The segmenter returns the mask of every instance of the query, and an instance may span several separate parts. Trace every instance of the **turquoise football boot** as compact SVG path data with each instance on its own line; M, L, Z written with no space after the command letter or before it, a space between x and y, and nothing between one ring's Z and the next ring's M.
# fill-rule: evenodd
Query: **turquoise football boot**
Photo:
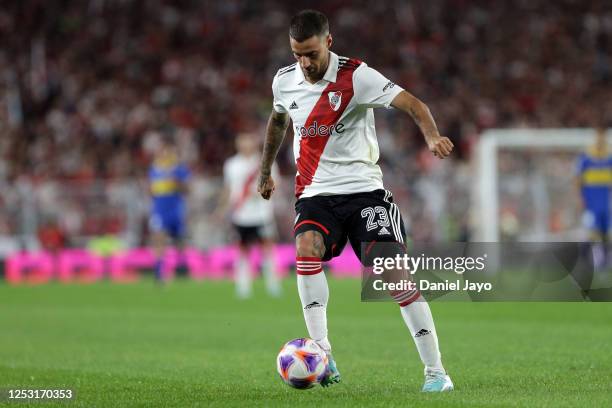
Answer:
M341 375L331 354L328 354L328 368L325 377L320 381L321 387L328 387L341 381Z
M444 392L451 391L455 388L449 376L443 371L427 370L425 376L425 382L422 389L422 392Z

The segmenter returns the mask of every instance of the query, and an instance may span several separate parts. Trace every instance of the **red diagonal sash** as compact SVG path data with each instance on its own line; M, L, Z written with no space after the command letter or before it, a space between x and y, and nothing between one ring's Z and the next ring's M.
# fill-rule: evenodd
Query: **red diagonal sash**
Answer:
M331 82L323 91L319 99L304 124L304 128L309 128L315 121L319 127L324 125L328 127L335 125L346 109L354 94L352 80L353 73L360 63L358 60L352 60L341 67L337 74L337 79L335 83ZM311 184L322 154L329 139L329 135L325 136L317 135L313 137L308 136L302 137L300 141L299 156L296 163L298 173L296 177L295 194L298 198L303 192L306 186ZM331 105L328 93L341 91L341 100L339 108L334 111ZM297 133L294 137L301 137Z

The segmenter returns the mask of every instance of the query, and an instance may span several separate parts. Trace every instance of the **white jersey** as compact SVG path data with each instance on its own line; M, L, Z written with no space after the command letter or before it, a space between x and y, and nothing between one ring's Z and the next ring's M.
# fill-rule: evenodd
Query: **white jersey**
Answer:
M379 149L376 135L373 108L382 107L389 108L392 101L403 89L361 61L338 56L331 51L329 65L322 80L313 85L307 82L299 66L295 64L279 70L274 78L272 86L274 98L273 107L277 112L289 114L293 122L294 138L293 147L297 170L295 192L297 198L319 195L349 194L383 189L382 173L378 165Z
M237 225L242 226L261 226L273 222L273 207L271 201L263 199L257 191L257 184L260 166L260 159L257 154L249 157L238 154L226 160L223 168L224 182L229 191L229 198L232 222ZM272 171L277 172L274 166Z

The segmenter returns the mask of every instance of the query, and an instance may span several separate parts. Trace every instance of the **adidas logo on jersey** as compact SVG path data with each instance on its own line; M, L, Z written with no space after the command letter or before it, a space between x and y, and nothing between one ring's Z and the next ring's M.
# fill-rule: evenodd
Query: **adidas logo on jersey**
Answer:
M294 101L293 101L289 108L291 110L298 109L298 106L296 102Z
M384 235L391 235L389 231L385 226L381 227L378 233L379 236Z

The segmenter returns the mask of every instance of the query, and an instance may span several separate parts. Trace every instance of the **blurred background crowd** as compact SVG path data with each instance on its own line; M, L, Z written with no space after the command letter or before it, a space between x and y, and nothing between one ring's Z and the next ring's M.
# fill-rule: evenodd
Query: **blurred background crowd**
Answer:
M148 166L161 134L170 128L176 135L180 151L195 175L190 197L190 238L194 245L205 246L225 242L226 236L208 217L214 209L223 161L234 152L234 137L243 130L262 134L271 108L271 81L277 69L293 62L288 43L288 25L291 15L303 8L318 8L329 16L334 43L332 49L339 54L361 59L428 103L442 133L450 137L458 148L452 160L438 163L426 150L415 124L408 118L389 109L376 112L382 166L386 184L395 193L414 239L468 239L469 190L474 178L470 165L474 145L483 130L502 127L587 127L612 124L612 4L607 0L429 1L308 1L86 0L12 0L0 4L0 235L8 248L17 245L53 247L80 245L92 236L119 234L128 246L145 243L148 199L145 182ZM280 170L285 177L278 204L280 238L290 238L292 185L294 172L290 133L279 155Z

